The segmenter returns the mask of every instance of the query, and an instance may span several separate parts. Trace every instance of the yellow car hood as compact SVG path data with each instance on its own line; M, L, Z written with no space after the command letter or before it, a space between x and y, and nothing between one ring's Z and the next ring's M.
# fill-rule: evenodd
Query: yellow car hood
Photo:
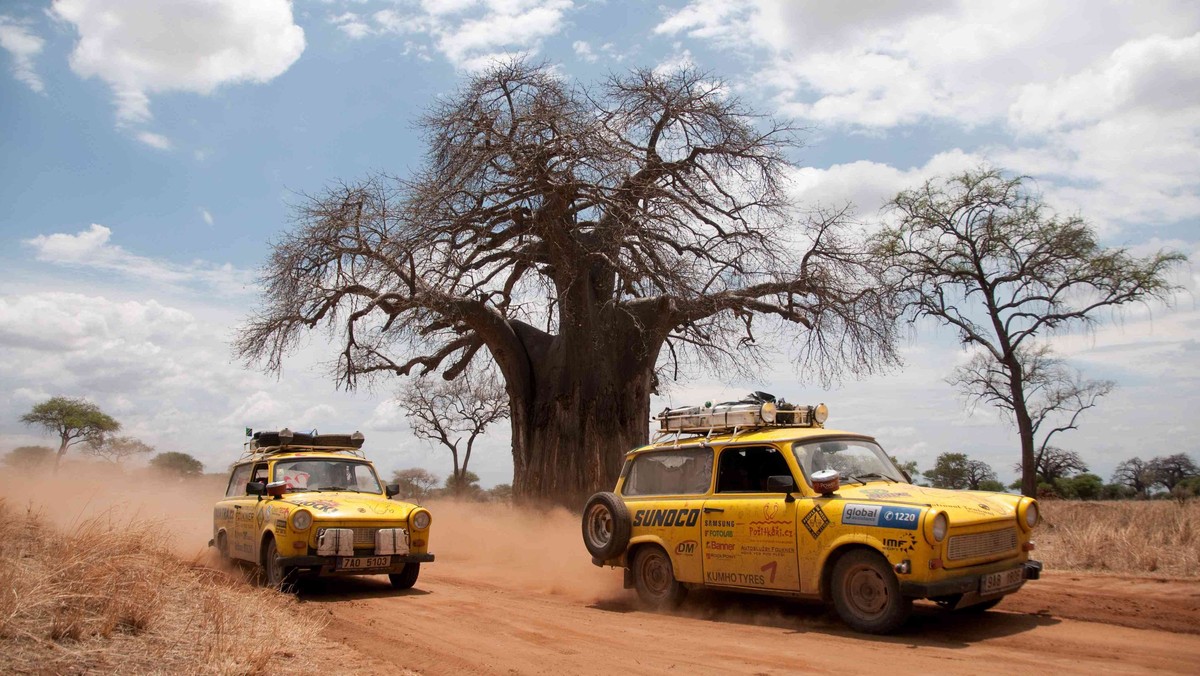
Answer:
M943 489L896 483L872 482L863 486L855 483L842 484L836 495L846 501L871 502L933 507L945 510L952 524L960 525L1015 518L1017 505L1021 496L993 492Z
M276 502L305 508L311 511L316 519L325 519L374 521L395 519L406 520L409 513L415 506L409 503L395 501L376 494L345 492L330 492L307 492L286 494Z

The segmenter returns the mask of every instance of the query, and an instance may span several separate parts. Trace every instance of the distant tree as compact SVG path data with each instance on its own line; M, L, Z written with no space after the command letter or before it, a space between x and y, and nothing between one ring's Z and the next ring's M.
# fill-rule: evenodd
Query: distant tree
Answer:
M921 474L917 462L912 460L905 462L901 462L894 456L889 455L889 457L892 461L895 464L911 478L915 481Z
M417 379L403 392L399 400L401 406L410 416L409 423L415 435L441 445L450 451L453 462L452 477L460 477L467 472L475 443L491 424L509 417L509 399L504 387L491 370L473 369L468 373L452 381L429 382L428 378ZM463 489L467 483L455 481L454 485Z
M1192 476L1181 481L1171 489L1171 495L1179 501L1182 502L1200 497L1200 476Z
M488 491L489 497L493 500L503 502L509 502L512 498L512 484L503 483L502 484L498 484Z
M978 351L950 380L973 401L991 405L1013 418L1021 443L1022 493L1033 496L1037 487L1036 464L1039 428L1043 425L1040 443L1045 448L1055 432L1074 429L1080 414L1111 389L1112 383L1084 380L1052 356L1047 346L1036 342L1040 336L1095 323L1100 315L1127 303L1167 298L1175 288L1167 279L1168 270L1186 261L1182 253L1162 251L1145 259L1133 257L1126 250L1101 248L1091 227L1078 217L1061 218L1050 212L1040 197L1026 188L1024 177L1009 178L996 169L982 168L944 179L927 181L921 188L902 192L889 205L898 218L896 225L883 228L874 240L874 250L888 282L902 295L904 310L912 321L927 317L956 328L964 345Z
M1100 495L1100 500L1125 500L1130 499L1136 496L1135 490L1122 484L1114 483L1108 483L1103 485Z
M480 478L473 472L465 471L456 476L452 475L447 477L445 481L444 487L447 492L457 497L469 497L474 498L479 497L482 493L482 489L479 485Z
M1148 469L1151 474L1156 485L1160 485L1168 491L1172 491L1181 482L1189 478L1200 475L1200 470L1187 454L1180 453L1168 456L1154 458L1148 464Z
M924 476L929 480L934 487L942 488L979 490L981 485L985 481L995 481L996 475L989 465L981 461L969 459L967 455L962 453L943 453L937 457L934 468L924 472Z
M1156 480L1151 464L1135 456L1118 464L1112 476L1112 482L1126 486L1133 490L1134 494L1141 497L1147 496L1149 490L1154 484Z
M976 490L996 492L1005 492L1005 487L1003 483L995 479L986 479L979 481Z
M90 440L82 449L84 453L103 459L115 464L119 464L131 457L138 455L148 454L154 451L153 447L133 437L125 436L106 436L97 440Z
M59 448L55 457L54 470L57 471L62 459L69 447L84 442L98 441L105 435L119 430L121 424L100 410L96 405L82 399L62 397L54 397L34 406L30 412L22 416L21 421L28 425L41 427L47 431L58 435L60 442Z
M1072 477L1059 477L1054 480L1053 485L1056 494L1065 499L1092 500L1100 499L1103 495L1104 487L1103 479L1097 475L1089 473L1082 473Z
M149 463L151 468L162 473L181 478L190 478L200 476L203 472L203 464L191 455L180 452L165 452L154 456Z
M13 449L5 455L4 460L5 465L15 470L27 471L36 470L48 466L54 456L54 449L46 446L22 446Z
M1065 450L1054 446L1042 446L1037 454L1035 461L1036 470L1039 482L1054 484L1061 478L1068 478L1079 473L1087 472L1088 468L1077 452ZM1017 463L1014 467L1015 471L1021 473L1021 464Z
M405 497L417 500L425 500L429 495L431 490L438 485L440 479L432 473L422 468L411 468L394 471L392 481L400 486L400 497Z

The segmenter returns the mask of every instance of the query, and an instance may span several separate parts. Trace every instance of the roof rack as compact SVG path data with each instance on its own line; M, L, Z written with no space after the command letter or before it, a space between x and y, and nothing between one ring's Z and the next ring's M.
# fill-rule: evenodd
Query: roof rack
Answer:
M822 403L816 406L805 406L790 404L764 392L755 392L744 400L714 404L707 401L704 405L662 410L655 418L659 423L659 438L675 433L677 444L682 433L691 433L709 438L715 433L732 431L735 435L743 430L767 427L821 427L828 416L828 408Z
M277 454L307 451L341 452L365 459L365 454L361 449L365 441L364 435L357 431L352 434L318 434L314 429L312 433L298 433L285 428L278 431L264 431L254 432L250 441L246 442L242 457L238 460L256 459Z

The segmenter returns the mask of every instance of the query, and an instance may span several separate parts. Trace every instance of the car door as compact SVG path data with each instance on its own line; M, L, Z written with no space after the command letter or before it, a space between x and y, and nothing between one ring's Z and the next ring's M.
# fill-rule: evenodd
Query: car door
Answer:
M246 492L245 487L249 479L252 467L248 462L234 467L231 472L225 497L216 503L214 510L214 537L217 547L230 556L237 558L243 558L244 554L238 551L236 545L236 514L244 501Z
M799 591L796 531L796 502L788 499L788 492L768 492L768 476L792 475L784 456L771 445L722 448L717 459L717 475L715 493L704 502L702 521L704 576L705 584L791 591Z
M231 501L234 512L234 526L231 540L233 545L231 554L236 558L254 562L258 562L258 530L257 526L260 521L258 514L262 501L260 496L246 494L246 483L257 481L266 484L268 473L267 463L255 463L251 468L248 479L238 487L232 487L240 491L239 495Z

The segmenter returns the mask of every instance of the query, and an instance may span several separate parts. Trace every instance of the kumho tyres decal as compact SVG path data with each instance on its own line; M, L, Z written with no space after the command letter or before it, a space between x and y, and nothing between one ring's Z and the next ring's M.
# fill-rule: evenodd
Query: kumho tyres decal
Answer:
M693 527L699 522L700 514L700 508L692 509L650 509L638 510L634 515L631 526L654 527Z
M917 508L849 503L844 506L842 514L842 525L849 525L866 526L910 530L916 530L919 525L921 510Z

